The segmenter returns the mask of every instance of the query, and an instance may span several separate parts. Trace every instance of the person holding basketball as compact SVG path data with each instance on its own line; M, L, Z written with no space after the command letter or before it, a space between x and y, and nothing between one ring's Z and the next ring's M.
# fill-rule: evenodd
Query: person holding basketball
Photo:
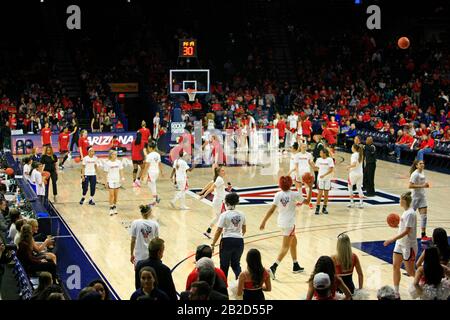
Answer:
M304 176L311 173L311 169L314 165L313 159L311 154L306 151L307 147L306 143L302 143L300 146L300 152L296 153L294 160L294 167L289 173L290 175L293 170L295 173L295 183L299 193L302 194L302 189L304 185L308 192L306 203L308 203L310 209L313 209L313 206L311 202L312 194L312 180L310 185L309 183L303 181ZM311 174L311 180L313 177Z
M414 160L410 170L410 175L409 188L412 192L412 206L414 210L418 210L419 214L420 214L421 238L424 241L430 241L432 238L426 237L427 213L427 206L426 193L425 189L431 187L427 181L424 173L424 169L425 165L423 160Z
M180 150L179 154L179 158L174 161L171 177L172 180L175 184L177 191L174 198L170 202L171 207L175 209L175 205L176 201L180 200L180 210L189 210L190 208L186 206L185 202L185 198L186 190L188 190L187 171L191 171L194 169L189 167L188 163L182 158L188 154L183 151L184 150Z
M414 277L415 275L415 261L418 248L416 237L417 231L417 220L415 210L411 206L413 199L410 191L405 193L400 196L400 205L405 210L402 215L401 218L397 236L384 242L385 248L395 241L395 246L393 252L393 276L394 290L399 297L399 287L401 276L401 267L403 262L409 276Z
M324 204L322 210L322 214L328 214L327 208L329 192L331 188L331 177L334 171L334 167L335 167L333 159L330 156L328 149L324 148L320 150L320 158L317 159L314 166L314 170L318 172L318 181L317 179L318 194L316 202L316 207L315 214L318 215L320 214L320 207L322 195L324 195Z
M303 196L299 193L290 190L293 182L291 176L282 176L279 180L279 186L282 190L275 194L274 200L272 206L266 214L260 226L260 231L264 230L267 222L274 212L278 209L278 225L282 230L283 239L281 248L277 259L269 269L273 279L275 279L276 270L279 265L288 252L290 252L293 262L293 273L299 273L305 271L299 264L297 260L297 239L295 231L296 215L296 207L298 202L303 202L304 200Z
M357 185L356 186L358 192L359 198L359 203L358 208L364 208L363 200L364 196L362 189L363 177L363 170L362 166L364 158L363 149L361 145L357 144L353 144L352 149L352 153L350 162L350 166L348 166L349 173L348 182L348 189L350 196L350 202L346 207L352 208L355 206L354 203L353 186Z
M161 202L157 192L156 183L158 179L160 174L163 178L163 173L160 153L156 152L156 143L152 140L148 145L147 150L147 154L145 160L146 165L145 168L146 172L148 172L148 185L152 194L153 198L153 204Z
M297 181L297 175L296 177L297 172L296 167L296 155L298 154L299 150L299 144L296 142L294 142L291 147L291 152L289 168L289 173L286 175L289 175L295 183L296 179ZM301 192L301 189L299 189L299 192Z
M118 213L116 207L118 199L119 190L121 186L121 181L125 180L123 173L123 165L121 161L117 157L117 151L111 150L109 154L108 160L104 164L104 171L107 172L106 181L105 185L108 187L109 193L109 202L110 206L109 215L111 216Z
M219 167L215 169L215 176L213 180L214 181L210 188L200 196L199 200L201 200L214 191L214 195L212 203L213 207L213 211L216 216L211 220L210 225L207 230L203 235L210 239L211 239L211 232L213 227L217 222L221 213L225 211L225 207L224 202L226 193L225 188L226 190L226 185L224 179L226 173L224 167Z

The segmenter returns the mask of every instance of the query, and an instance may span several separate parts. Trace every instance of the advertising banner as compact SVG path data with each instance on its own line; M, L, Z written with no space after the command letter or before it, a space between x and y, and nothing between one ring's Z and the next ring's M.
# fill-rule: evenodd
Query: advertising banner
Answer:
M94 147L95 151L109 151L111 148L111 142L114 135L117 135L120 142L128 151L131 151L131 145L135 138L136 132L105 133L89 133L88 136L89 144ZM42 146L41 135L17 135L11 136L12 152L14 155L21 154L30 154L32 147L38 147L38 152L42 152ZM51 142L54 152L59 152L58 139L58 134L54 133L51 137ZM71 150L73 151L79 151L78 150Z

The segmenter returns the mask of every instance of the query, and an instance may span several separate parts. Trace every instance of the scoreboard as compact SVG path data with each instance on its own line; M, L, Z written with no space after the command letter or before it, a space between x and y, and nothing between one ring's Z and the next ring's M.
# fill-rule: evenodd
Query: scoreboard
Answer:
M197 40L195 39L180 39L179 42L179 57L182 58L196 58L197 56Z

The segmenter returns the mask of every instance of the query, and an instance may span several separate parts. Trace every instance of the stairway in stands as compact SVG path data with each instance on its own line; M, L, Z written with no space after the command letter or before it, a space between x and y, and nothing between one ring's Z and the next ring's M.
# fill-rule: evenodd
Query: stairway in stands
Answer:
M298 85L298 79L296 75L296 71L294 57L292 57L288 41L288 22L283 20L284 12L283 13L284 7L279 1L258 0L254 0L249 2L249 10L262 17L266 26L266 37L267 43L273 50L272 56L268 61L272 70L276 70L276 76L278 83L282 83L286 81L291 85L294 86Z

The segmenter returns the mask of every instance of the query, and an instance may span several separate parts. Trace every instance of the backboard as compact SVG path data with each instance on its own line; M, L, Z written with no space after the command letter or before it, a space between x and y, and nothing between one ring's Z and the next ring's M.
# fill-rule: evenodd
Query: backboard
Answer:
M208 94L210 87L210 69L171 69L169 81L170 85L170 94L186 94L188 89L193 89L198 94Z

